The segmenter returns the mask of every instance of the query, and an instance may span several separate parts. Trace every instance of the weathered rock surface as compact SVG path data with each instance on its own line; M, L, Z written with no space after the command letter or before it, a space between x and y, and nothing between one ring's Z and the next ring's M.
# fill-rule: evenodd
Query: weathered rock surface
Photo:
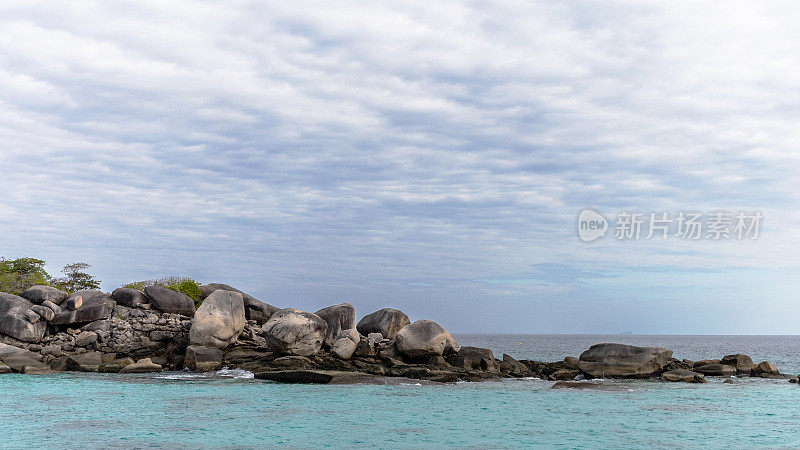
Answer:
M497 362L491 350L489 349L470 346L464 346L459 349L456 356L463 358L463 366L461 361L455 362L461 367L478 368L486 370L494 371L497 364Z
M99 367L102 363L102 354L98 352L87 352L68 357L66 365L66 370L72 371L89 372L97 372Z
M57 305L61 304L69 295L68 293L59 289L49 286L37 285L31 287L21 294L22 297L35 304L40 305L45 301L49 301Z
M43 321L37 321L33 324L27 314L31 311L33 304L24 298L12 294L0 293L0 332L6 335L25 342L37 343L41 341L45 333L46 325ZM38 319L40 315L34 314Z
M278 354L304 356L313 355L320 351L327 332L327 323L317 315L292 308L288 308L277 312L263 326L262 331L269 347Z
M246 319L256 321L260 326L267 322L274 313L281 309L274 306L263 302L250 295L239 290L227 284L215 283L210 283L200 287L201 291L201 298L205 299L207 297L216 290L223 290L241 293L244 301Z
M132 358L127 357L121 358L102 363L98 367L98 372L103 373L116 373L120 372L124 368L134 364L135 362Z
M202 372L208 372L215 371L221 368L223 363L224 355L223 351L215 347L208 347L193 345L187 348L185 363L186 367L193 371Z
M354 354L358 344L348 337L344 337L337 340L333 345L331 349L331 353L337 357L341 359L346 360L350 359Z
M399 310L391 308L383 308L364 317L358 322L356 328L362 335L367 336L371 333L379 333L385 338L394 340L401 329L410 323L408 316Z
M54 311L50 308L40 305L33 305L31 310L40 316L43 320L48 321L52 320L55 316Z
M763 361L756 366L752 371L754 375L759 375L766 374L775 375L779 374L777 367L767 361Z
M241 294L235 291L217 290L207 297L195 313L189 335L191 345L214 347L223 349L236 341L243 330L246 323L244 302Z
M74 310L64 309L51 320L50 323L56 325L82 324L110 318L116 304L110 295L99 291L80 291L68 298L66 302L68 303L78 297L82 298L82 305L78 308ZM89 293L85 296L75 294Z
M639 347L622 344L610 343L595 344L580 355L578 364L581 371L589 378L645 378L653 376L659 373L669 361L672 355L672 351L664 348L656 347Z
M124 306L133 308L145 304L149 303L149 301L142 291L131 288L117 288L112 293L113 299L119 304Z
M189 317L193 317L195 313L195 308L194 301L188 295L165 288L161 286L153 285L155 286L149 286L144 289L144 293L149 300L153 307L163 312L183 315Z
M127 366L120 370L120 373L141 373L162 372L162 366L153 362L150 358L145 358L140 360L133 364Z
M412 359L425 358L458 352L459 346L453 337L443 328L435 322L423 319L415 322L404 327L397 333L396 340L396 346L398 351L402 354Z
M749 356L741 354L736 354L732 355L727 355L722 358L720 364L732 366L736 368L736 373L740 375L750 375L751 371L756 367L752 360Z
M45 301L41 303L41 306L47 307L53 311L54 315L60 314L62 311L61 307L50 301Z
M703 374L695 372L685 369L678 369L670 371L661 374L660 379L664 381L673 382L702 383L706 383L705 377Z
M19 373L49 373L50 369L47 365L41 362L42 356L27 350L6 344L0 343L0 363L8 367L11 371Z
M713 363L694 368L694 371L709 376L733 376L737 374L737 370L734 366L716 363Z
M325 347L331 347L337 339L342 330L353 329L355 326L355 308L349 303L344 303L331 306L318 310L315 314L324 320L328 326L324 342Z

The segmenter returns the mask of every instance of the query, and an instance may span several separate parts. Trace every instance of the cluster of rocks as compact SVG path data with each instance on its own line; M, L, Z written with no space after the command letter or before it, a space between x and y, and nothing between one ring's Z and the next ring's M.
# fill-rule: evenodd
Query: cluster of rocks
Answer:
M367 315L356 323L355 309L348 303L331 306L312 313L292 308L278 309L226 284L209 284L201 287L202 304L197 310L191 297L156 285L140 290L121 288L109 293L93 290L69 294L49 286L35 286L18 296L0 292L0 372L47 373L54 371L75 371L137 373L177 370L214 371L226 366L254 371L257 378L289 382L350 382L359 377L404 377L434 382L475 381L505 377L533 377L562 382L557 387L569 387L575 379L610 378L659 378L665 381L704 382L706 376L754 376L772 378L786 378L769 362L754 363L748 356L737 354L715 360L691 361L674 359L669 349L618 344L596 344L579 356L556 362L517 360L505 353L498 360L489 349L459 345L441 325L429 320L412 321L400 309L384 308Z

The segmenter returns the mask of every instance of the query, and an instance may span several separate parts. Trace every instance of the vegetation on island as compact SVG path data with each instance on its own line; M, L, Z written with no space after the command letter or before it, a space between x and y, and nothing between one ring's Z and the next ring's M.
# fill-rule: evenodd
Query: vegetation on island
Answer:
M45 261L34 258L7 259L0 257L0 292L10 293L18 295L33 286L38 285L52 286L71 293L81 290L98 288L101 282L85 271L92 266L83 262L78 262L66 265L62 270L63 277L53 277L45 269Z
M157 285L171 290L185 294L194 300L196 308L202 303L201 296L200 283L193 279L188 277L167 276L155 279L133 282L127 284L123 287L143 290L149 286Z
M40 259L30 258L6 259L0 256L0 292L4 292L19 295L26 290L35 285L43 285L55 287L71 294L77 291L99 289L101 281L96 279L88 271L92 266L84 262L78 262L66 265L60 272L64 275L60 277L53 277L45 269L46 262ZM128 283L124 287L142 290L148 286L158 285L174 291L181 292L192 298L197 306L202 303L200 285L197 281L188 277L169 276L148 280Z

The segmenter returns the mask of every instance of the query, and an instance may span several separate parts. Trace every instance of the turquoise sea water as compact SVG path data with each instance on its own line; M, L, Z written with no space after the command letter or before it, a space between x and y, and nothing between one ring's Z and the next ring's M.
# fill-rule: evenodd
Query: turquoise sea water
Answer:
M534 447L585 448L783 448L800 447L800 387L782 380L736 379L736 384L723 384L720 378L704 385L669 384L656 381L603 381L618 391L552 390L550 381L522 380L430 386L412 382L395 386L369 385L285 385L255 380L243 372L231 371L210 376L182 373L139 375L63 374L43 376L0 375L0 445L5 448L153 448L260 448L282 446L297 448L439 448L443 447L506 448Z

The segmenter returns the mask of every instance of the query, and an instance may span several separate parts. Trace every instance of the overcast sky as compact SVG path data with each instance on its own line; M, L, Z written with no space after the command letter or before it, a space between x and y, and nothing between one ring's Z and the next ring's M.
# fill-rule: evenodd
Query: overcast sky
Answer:
M352 301L359 317L386 305L404 309L413 320L430 317L454 332L602 333L800 333L800 211L800 9L795 2L520 2L381 1L345 2L139 1L0 2L0 256L45 258L51 272L74 260L89 262L106 291L133 280L180 274L205 282L226 282L275 305L313 310L342 301ZM757 241L614 240L613 233L590 244L577 238L576 217L582 208L593 208L612 220L618 212L759 211L764 217Z

